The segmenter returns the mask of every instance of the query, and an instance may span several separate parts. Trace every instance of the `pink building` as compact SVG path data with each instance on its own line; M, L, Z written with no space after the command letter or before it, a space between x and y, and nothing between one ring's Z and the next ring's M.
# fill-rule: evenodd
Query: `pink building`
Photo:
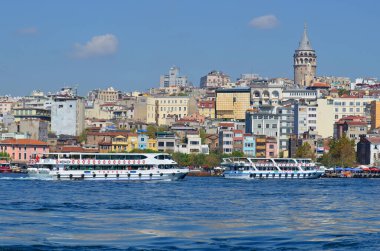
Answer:
M276 138L271 137L267 137L266 142L266 158L271 158L278 157L278 147Z
M46 142L30 139L8 139L6 140L0 141L0 152L7 152L10 156L13 162L26 163L30 161L35 159L38 154L40 156L45 153L49 153L49 148Z

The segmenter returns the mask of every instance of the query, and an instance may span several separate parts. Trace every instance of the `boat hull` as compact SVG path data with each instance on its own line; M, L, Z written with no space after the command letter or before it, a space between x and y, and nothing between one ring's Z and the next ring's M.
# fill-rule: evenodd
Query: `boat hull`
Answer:
M235 171L227 171L223 173L224 178L237 179L317 179L321 177L324 172L319 171L301 172L255 172Z
M30 168L28 171L28 176L35 178L47 179L60 180L111 180L138 181L179 180L184 179L188 173L188 169L177 169L168 171L166 170L162 172L157 170L153 171L146 170L142 171L106 171L102 170L98 171L66 171L62 170L58 171L52 171L45 169Z

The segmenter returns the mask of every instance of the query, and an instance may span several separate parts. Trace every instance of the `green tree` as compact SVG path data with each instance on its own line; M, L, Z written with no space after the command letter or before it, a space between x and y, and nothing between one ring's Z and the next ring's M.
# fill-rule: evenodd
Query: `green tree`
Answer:
M10 155L6 152L0 152L0 158L3 159L10 158Z
M199 131L200 136L201 140L201 143L204 144L205 144L206 134L206 133L205 129L201 128Z
M347 138L345 134L339 139L337 140L334 139L329 143L330 149L328 154L331 156L326 156L325 158L329 159L330 157L331 163L332 165L337 166L351 166L355 165L356 161L355 142L354 140L351 140Z
M78 137L78 141L81 143L85 142L87 139L87 130L83 130L83 131Z
M295 154L297 158L310 158L315 159L315 154L312 149L309 143L307 142L306 142L301 145L303 146L298 147Z

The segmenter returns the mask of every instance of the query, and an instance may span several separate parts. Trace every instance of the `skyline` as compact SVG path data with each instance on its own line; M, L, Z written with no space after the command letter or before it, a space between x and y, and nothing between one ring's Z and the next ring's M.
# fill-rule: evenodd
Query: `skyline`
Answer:
M0 36L0 94L23 95L29 94L32 90L55 91L65 85L70 86L78 85L78 91L82 95L95 88L105 88L111 86L122 91L145 90L152 87L158 87L160 75L167 74L171 66L175 65L181 68L181 75L187 75L194 86L199 86L199 79L212 70L220 70L228 74L233 81L243 73L257 73L264 77L285 77L293 79L293 54L302 36L304 23L308 24L308 35L318 57L317 76L326 75L353 77L380 77L380 69L376 66L379 50L377 43L376 24L380 22L376 12L380 4L376 1L361 2L350 0L343 3L337 0L313 2L281 1L242 1L236 2L220 1L216 4L202 1L180 2L167 0L158 2L150 1L129 2L115 1L111 4L104 1L91 1L56 3L41 0L31 3L24 1L2 3L0 22L2 29Z

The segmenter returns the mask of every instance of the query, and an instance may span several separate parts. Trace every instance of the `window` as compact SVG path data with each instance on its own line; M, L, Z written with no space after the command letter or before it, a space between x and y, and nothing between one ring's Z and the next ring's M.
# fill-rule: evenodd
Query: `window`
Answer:
M28 159L27 158L27 154L25 152L24 154L24 160Z
M356 112L360 112L360 108L356 108Z
M349 109L351 113L352 112L355 110L352 108Z
M164 147L164 142L158 142L158 146L160 147Z
M166 142L166 146L169 147L174 147L174 142Z
M257 127L260 128L262 128L260 123L259 125L258 123Z
M346 108L342 108L342 112L346 112Z
M335 112L339 112L339 108L335 108Z
M21 160L21 153L19 153L19 160Z
M59 105L58 108L63 108L63 105Z
M277 124L272 124L272 128L277 128Z
M270 128L270 124L266 124L266 128Z

